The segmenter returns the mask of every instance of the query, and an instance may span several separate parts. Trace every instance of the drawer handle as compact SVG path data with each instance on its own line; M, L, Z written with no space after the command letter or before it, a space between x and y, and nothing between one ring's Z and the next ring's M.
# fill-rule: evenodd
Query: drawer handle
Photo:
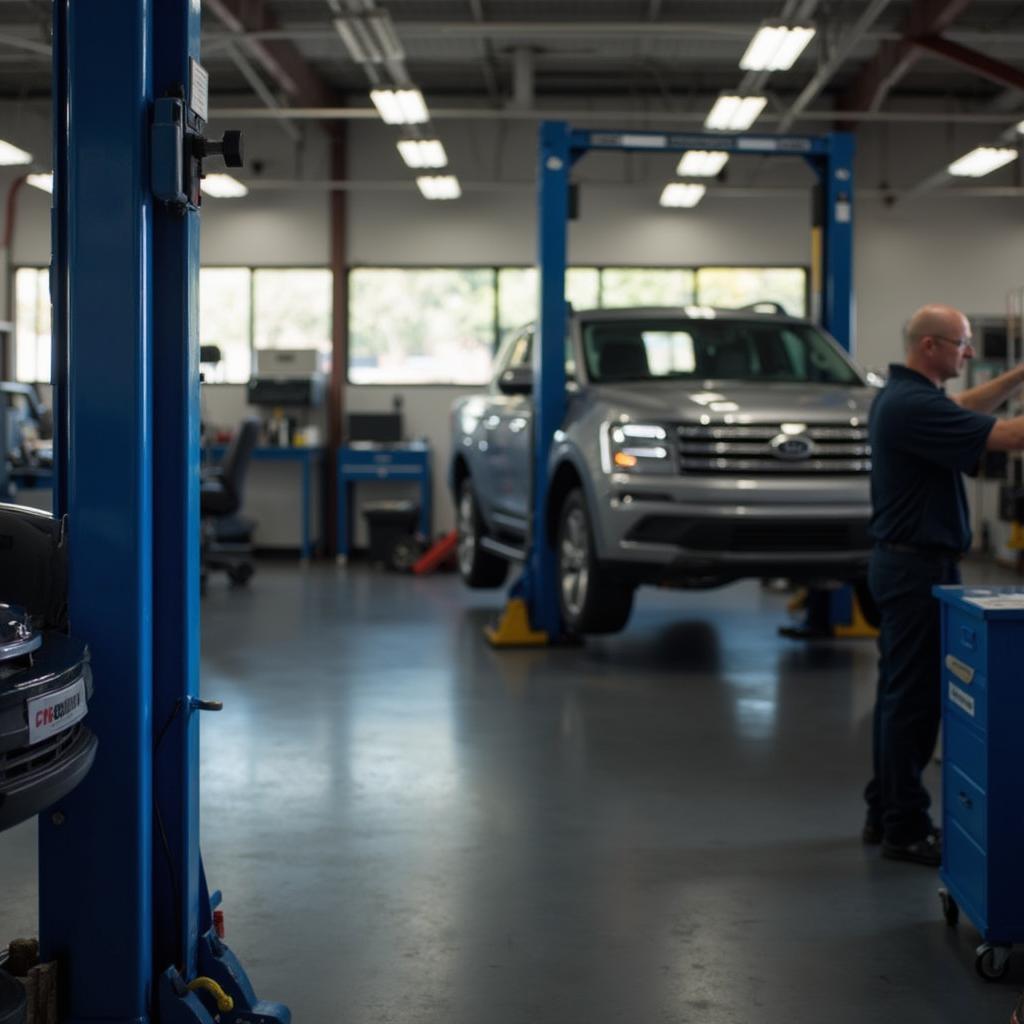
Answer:
M958 795L960 801L964 808L969 810L973 808L973 800L965 793L961 791Z
M947 654L945 660L945 664L949 671L962 682L969 685L973 682L975 671L973 668L951 654Z

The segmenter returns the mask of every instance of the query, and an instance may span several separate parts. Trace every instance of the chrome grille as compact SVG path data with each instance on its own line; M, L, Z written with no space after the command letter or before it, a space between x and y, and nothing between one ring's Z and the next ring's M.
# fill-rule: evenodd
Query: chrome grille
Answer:
M694 474L811 474L855 475L870 472L870 450L867 427L811 426L797 437L811 441L810 455L803 458L784 458L772 448L772 440L784 435L779 424L711 424L706 425L682 425L677 428L679 467L682 472Z

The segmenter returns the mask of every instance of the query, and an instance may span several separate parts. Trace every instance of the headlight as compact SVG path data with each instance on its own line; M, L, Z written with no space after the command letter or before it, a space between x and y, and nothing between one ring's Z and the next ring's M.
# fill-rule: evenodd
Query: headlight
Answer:
M658 425L631 423L613 423L604 425L602 440L602 452L605 471L609 473L619 472L643 474L670 474L674 472L674 460L667 442L668 435L665 428Z

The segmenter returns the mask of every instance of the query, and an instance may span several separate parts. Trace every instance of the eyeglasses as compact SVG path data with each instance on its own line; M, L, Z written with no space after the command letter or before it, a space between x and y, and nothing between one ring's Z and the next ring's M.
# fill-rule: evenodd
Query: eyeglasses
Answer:
M933 335L934 338L954 344L958 349L963 350L967 348L973 347L974 343L972 338L954 338L943 336Z

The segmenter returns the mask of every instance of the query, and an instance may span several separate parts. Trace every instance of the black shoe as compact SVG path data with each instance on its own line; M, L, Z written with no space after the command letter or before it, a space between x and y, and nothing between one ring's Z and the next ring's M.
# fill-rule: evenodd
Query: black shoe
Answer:
M866 845L878 845L882 843L883 837L883 829L880 823L868 815L862 830L862 842Z
M941 846L941 835L939 829L932 829L926 836L921 839L905 844L896 844L883 840L881 852L883 856L889 859L907 861L933 867L939 867L942 861Z

